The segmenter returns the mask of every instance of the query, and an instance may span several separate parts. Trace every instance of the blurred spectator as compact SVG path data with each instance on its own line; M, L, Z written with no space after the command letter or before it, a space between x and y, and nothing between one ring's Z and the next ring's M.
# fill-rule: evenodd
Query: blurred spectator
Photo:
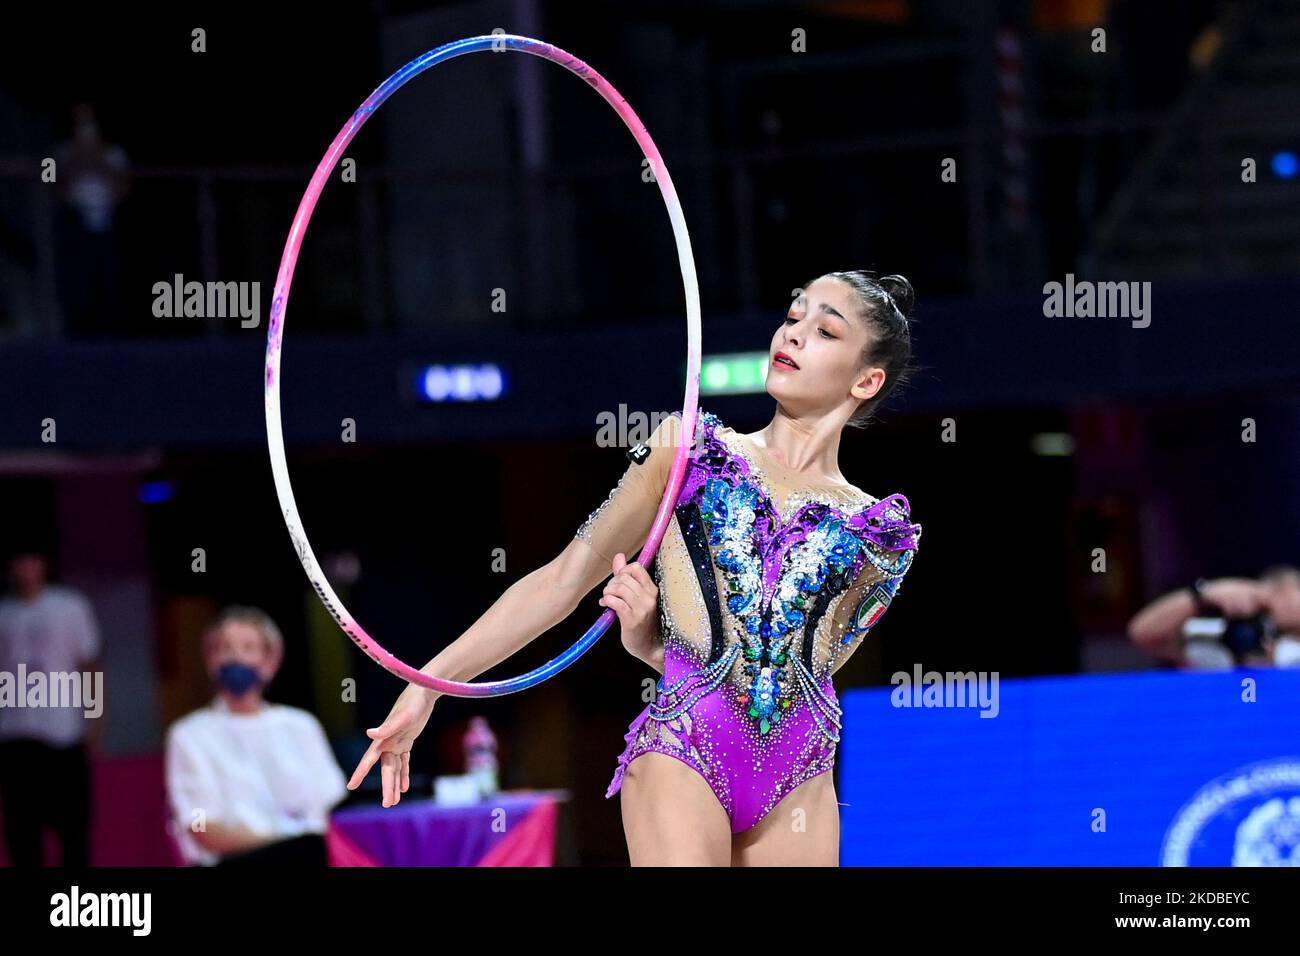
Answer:
M123 148L103 140L92 106L81 102L73 108L73 139L55 148L58 192L66 204L60 223L62 240L59 258L68 331L77 336L95 332L110 332L121 325L122 233L117 221L116 208L130 189L129 159Z
M207 671L219 690L213 703L180 719L168 731L166 745L166 779L173 834L187 861L193 864L292 862L326 864L325 837L330 811L346 794L345 779L318 720L306 710L267 702L262 692L273 678L283 658L283 638L273 620L260 609L239 606L228 608L204 631L203 650Z
M1128 626L1130 639L1153 655L1189 669L1221 669L1242 666L1300 667L1300 568L1278 564L1265 570L1258 579L1242 578L1204 579L1158 599L1136 615Z
M52 826L60 840L62 865L85 867L88 863L88 835L91 809L87 745L97 744L103 725L102 714L89 718L86 707L50 706L55 674L95 674L100 648L98 625L88 600L72 588L47 583L49 556L45 548L24 546L12 551L7 568L14 594L0 601L0 668L17 686L21 666L27 678L22 682L31 687L33 674L42 674L48 691L42 707L8 701L0 709L0 794L9 856L15 866L41 866L43 851L44 826Z

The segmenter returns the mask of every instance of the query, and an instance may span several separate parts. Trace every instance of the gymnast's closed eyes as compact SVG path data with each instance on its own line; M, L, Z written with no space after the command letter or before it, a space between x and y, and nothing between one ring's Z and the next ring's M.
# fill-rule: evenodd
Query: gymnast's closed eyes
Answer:
M589 591L608 577L600 603L616 611L625 648L661 673L654 698L631 722L606 797L619 793L630 862L634 865L839 865L839 816L832 771L842 724L833 677L892 602L919 546L921 531L903 494L877 499L846 480L837 467L840 434L845 427L866 427L879 405L911 372L910 312L914 293L906 278L855 271L823 273L798 291L770 344L766 391L777 402L773 418L763 430L742 435L702 408L673 518L649 569L627 560L645 541L662 498L680 435L680 414L666 417L632 459L618 483L558 556L513 584L474 625L422 669L443 678L469 681L567 617ZM399 697L348 784L354 789L377 760L381 762L385 806L396 804L409 785L409 752L440 694L411 684Z

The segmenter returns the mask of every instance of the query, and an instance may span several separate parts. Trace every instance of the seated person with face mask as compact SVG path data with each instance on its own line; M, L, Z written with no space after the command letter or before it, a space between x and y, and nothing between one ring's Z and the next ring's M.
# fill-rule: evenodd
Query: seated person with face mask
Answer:
M247 607L230 607L203 632L203 651L207 671L219 690L211 704L176 721L167 733L165 761L171 831L188 863L200 865L244 863L327 863L324 839L330 811L346 794L345 779L318 720L306 710L267 702L262 695L283 659L283 640L277 626L264 611Z

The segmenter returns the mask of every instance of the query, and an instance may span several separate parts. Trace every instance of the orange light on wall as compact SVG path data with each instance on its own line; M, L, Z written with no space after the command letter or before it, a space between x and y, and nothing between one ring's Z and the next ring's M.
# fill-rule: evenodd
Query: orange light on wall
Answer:
M1105 25L1108 17L1109 4L1108 0L1033 0L1033 20L1035 27L1043 31L1086 30Z

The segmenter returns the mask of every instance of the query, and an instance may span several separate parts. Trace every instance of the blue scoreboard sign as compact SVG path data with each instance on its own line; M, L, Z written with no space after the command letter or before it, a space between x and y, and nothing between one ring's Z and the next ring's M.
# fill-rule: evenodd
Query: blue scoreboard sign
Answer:
M951 675L931 674L928 694L910 674L905 685L843 692L844 727L835 771L842 829L842 865L899 866L1156 866L1297 865L1300 861L1300 671L1251 669L1208 673L1156 672L985 681L982 698L970 685L964 700L939 685L957 686Z

